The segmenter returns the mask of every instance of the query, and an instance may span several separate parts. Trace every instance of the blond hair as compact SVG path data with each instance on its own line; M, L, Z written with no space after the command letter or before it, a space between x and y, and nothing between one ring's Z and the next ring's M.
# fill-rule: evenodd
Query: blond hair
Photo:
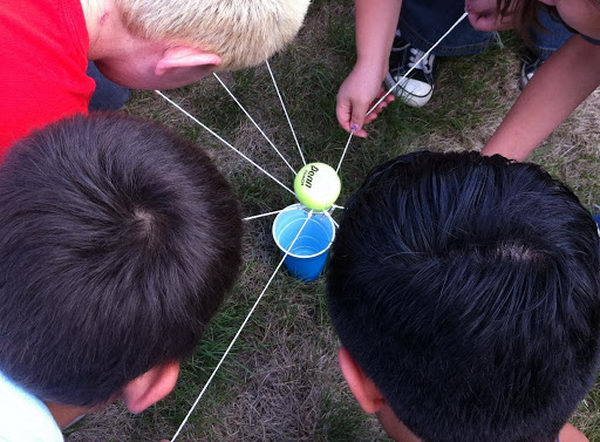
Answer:
M310 0L114 0L122 13L125 24L132 33L143 38L196 46L215 53L222 58L221 69L238 69L255 65L267 59L281 49L295 37L303 22Z

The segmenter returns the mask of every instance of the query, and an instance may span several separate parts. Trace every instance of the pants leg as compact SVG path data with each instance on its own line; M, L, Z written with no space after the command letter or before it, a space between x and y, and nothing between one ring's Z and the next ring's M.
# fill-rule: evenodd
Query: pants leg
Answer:
M127 101L130 95L130 90L117 84L112 82L102 75L94 63L90 62L88 65L87 75L94 79L96 83L96 88L89 105L89 111L108 110L117 110L122 108Z
M404 39L420 50L426 51L445 33L464 12L464 2L460 0L404 0L399 22L399 28ZM465 20L459 24L457 28L443 40L433 53L438 56L465 55L478 53L494 43L495 33L483 32L473 29L469 22ZM545 59L559 48L573 35L560 20L552 16L546 8L539 8L538 19L542 27L536 27L531 30L531 38L536 54Z
M538 13L538 20L542 27L535 27L530 31L531 39L536 55L544 59L548 58L555 51L561 47L567 40L571 38L574 34L568 30L564 24L557 18L552 16L546 8L541 8Z
M433 45L455 22L464 12L464 0L404 0L399 22L399 28L403 38L417 48L423 51L429 50ZM464 55L479 53L495 41L495 33L477 31L470 25L469 21L465 19L449 34L432 53L437 56Z

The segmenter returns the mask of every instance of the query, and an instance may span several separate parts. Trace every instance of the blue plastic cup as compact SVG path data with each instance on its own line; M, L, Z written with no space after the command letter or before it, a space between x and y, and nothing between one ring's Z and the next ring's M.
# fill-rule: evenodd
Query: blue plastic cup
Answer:
M312 281L318 278L322 272L328 256L330 247L335 237L335 226L331 218L323 213L314 213L298 237L292 248L288 250L307 218L309 213L305 207L300 204L295 204L284 209L275 219L272 230L274 239L277 245L283 253L288 252L288 256L284 259L284 264L292 276L307 281Z

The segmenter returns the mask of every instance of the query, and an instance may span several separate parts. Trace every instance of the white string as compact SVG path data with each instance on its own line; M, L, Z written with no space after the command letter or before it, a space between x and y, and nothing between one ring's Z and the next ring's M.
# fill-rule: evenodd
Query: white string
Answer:
M387 91L371 108L367 113L366 116L370 115L385 99L388 96L392 93L395 88L403 82L406 78L424 59L428 57L435 48L469 15L466 11L446 32L427 52L425 52L423 56L403 75L401 79L396 82L394 86Z
M296 175L297 173L295 170L279 150L262 129L254 119L226 85L216 73L213 73L213 75L226 91L244 113L247 117L253 124L264 138L276 152L279 156L285 163L292 172Z
M220 141L238 154L245 159L262 172L273 180L283 188L293 195L295 195L293 191L276 178L255 162L237 149L230 143L215 132L196 118L167 96L158 90L153 91L163 98L172 105L203 128Z
M369 109L365 116L370 115L393 91L397 87L404 81L407 77L424 59L428 57L433 50L468 16L466 11L440 38L402 77ZM354 129L350 134L347 142L337 167L336 169L336 173L339 171L346 154L351 141L354 135Z
M339 228L339 225L332 216L332 214L328 211L324 211L325 215L331 220L336 227L337 228Z
M280 213L284 211L286 209L282 209L280 210L274 211L257 215L244 218L242 219L245 221L247 221L265 217L275 215Z
M284 255L271 276L263 290L257 299L237 332L229 345L201 391L176 432L170 442L174 442L178 437L206 391L226 358L246 325L255 311L266 292L268 288L280 269L306 225L313 215L312 209L308 214L306 219L288 248L285 250Z
M344 149L337 166L336 169L336 173L339 173L342 163L345 158L347 152L352 139L354 135L354 129L350 134L347 141Z
M298 139L292 123L287 110L285 103L281 94L276 80L272 70L268 61L268 59L265 63L271 77L274 86L280 101L281 105L294 139L302 160L303 164L306 165L307 163L304 156Z
M313 211L311 210L289 247L285 251L283 256L261 293L257 299L215 368L171 440L171 442L175 442L202 398L248 322L283 264L306 225L313 215ZM183 113L260 170L288 191L293 194L290 189L237 149L161 92L157 90L155 92ZM422 61L438 46L441 42L469 13L464 13L457 21L421 58L384 96L368 111L366 115L372 113L377 107L412 71ZM303 163L307 165L303 154L273 73L267 60L266 64L270 74L302 159ZM261 132L270 143L270 141L254 121L220 79L215 76L249 118ZM336 170L338 173L353 136L351 132ZM278 211L247 218L252 219L277 213L282 211ZM337 224L328 212L327 214L337 227ZM285 162L291 167L276 148L275 148Z

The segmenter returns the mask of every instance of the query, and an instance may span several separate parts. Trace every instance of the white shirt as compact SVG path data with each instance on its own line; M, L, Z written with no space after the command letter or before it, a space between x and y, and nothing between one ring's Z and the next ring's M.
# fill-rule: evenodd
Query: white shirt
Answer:
M0 372L0 442L64 442L61 431L50 412L44 403L12 382Z

